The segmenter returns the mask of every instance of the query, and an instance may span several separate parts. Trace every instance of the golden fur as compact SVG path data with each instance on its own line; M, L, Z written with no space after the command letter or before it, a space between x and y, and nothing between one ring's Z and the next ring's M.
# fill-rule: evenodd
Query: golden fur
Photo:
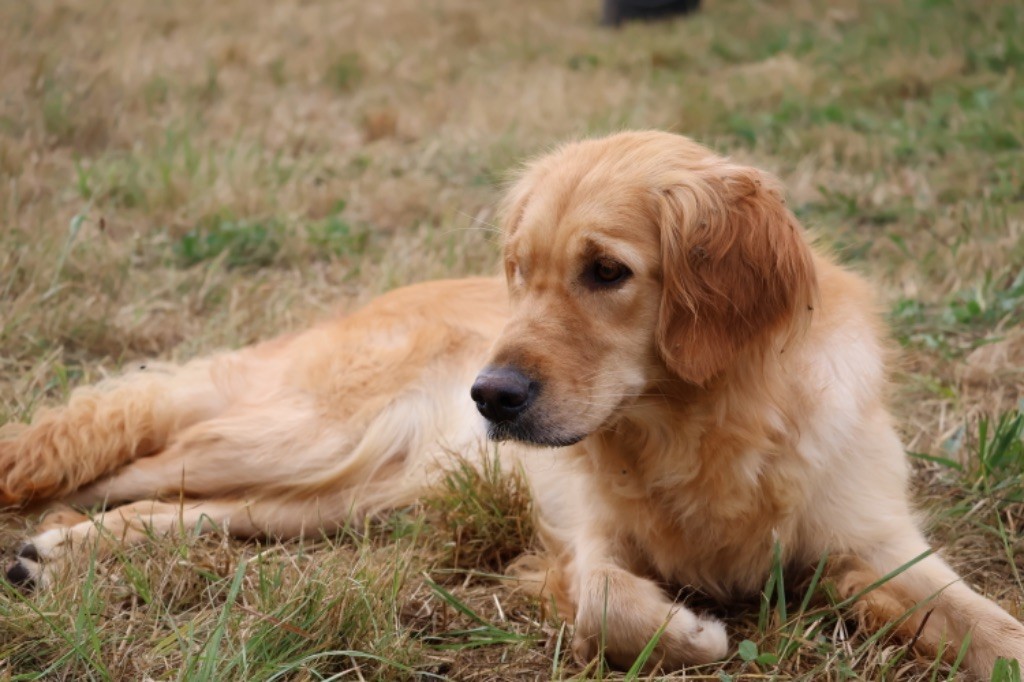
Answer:
M810 567L827 551L840 593L857 596L881 577L919 557L896 578L860 597L863 620L878 625L909 614L900 630L927 651L954 650L969 636L968 667L984 677L1000 655L1024 662L1024 627L992 602L976 594L926 545L907 502L907 463L886 407L885 332L867 283L812 247L770 176L720 157L679 135L643 131L570 144L530 165L508 195L505 208L504 278L433 282L391 292L351 316L246 349L176 366L148 366L98 386L77 390L66 407L37 413L31 425L7 425L0 446L0 498L9 505L49 499L109 507L93 521L73 514L54 517L33 537L9 575L44 584L75 541L94 536L97 522L125 542L142 540L147 526L164 533L178 525L219 524L236 534L289 536L338 527L354 516L412 502L442 474L445 451L477 453L488 429L469 396L481 368L510 368L530 380L530 400L513 422L490 425L490 435L506 439L501 454L524 468L534 492L546 543L546 582L562 613L575 624L574 651L583 661L603 652L611 662L627 667L664 624L654 658L666 668L713 661L729 652L724 625L672 601L661 585L691 585L723 600L758 593L769 571L775 542L791 567Z

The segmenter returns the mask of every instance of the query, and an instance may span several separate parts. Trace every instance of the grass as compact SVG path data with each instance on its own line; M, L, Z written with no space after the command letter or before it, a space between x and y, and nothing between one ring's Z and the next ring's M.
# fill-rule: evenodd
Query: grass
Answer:
M519 161L569 137L641 126L674 129L781 176L797 215L847 262L876 281L902 354L892 401L914 462L916 491L934 537L967 579L1020 617L1024 477L1020 420L1024 360L1024 7L1011 0L717 1L687 19L601 30L598 2L424 3L241 3L0 3L0 421L17 420L124 365L150 357L177 360L290 331L395 286L433 277L494 272L496 262L493 208L507 174ZM219 536L167 538L95 565L57 590L27 598L9 589L0 593L0 679L487 679L621 676L599 666L582 669L567 655L569 633L537 602L499 576L502 564L532 542L522 490L503 478L458 470L430 503L340 536L284 545L240 543ZM820 576L801 581L777 567L761 602L723 611L738 651L722 665L689 672L692 679L958 679L949 664L914 659L903 644L863 633ZM27 522L10 516L0 530L5 546L14 547Z

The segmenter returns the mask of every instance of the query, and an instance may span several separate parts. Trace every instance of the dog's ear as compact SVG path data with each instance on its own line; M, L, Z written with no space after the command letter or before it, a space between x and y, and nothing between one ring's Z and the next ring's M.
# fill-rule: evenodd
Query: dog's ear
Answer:
M514 234L522 220L526 206L533 192L533 188L536 182L534 178L535 170L531 167L527 167L516 177L514 182L507 189L498 207L498 212L502 234L506 241Z
M535 176L537 172L535 167L527 166L509 187L499 205L498 212L503 243L504 269L507 279L511 282L513 270L511 255L512 236L516 233L522 221L526 207L533 193L533 189L536 183Z
M698 170L678 171L663 187L661 197L661 239L664 282L657 333L659 349L665 363L680 378L702 386L726 369L741 350L755 343L766 343L772 333L787 327L796 330L808 322L817 298L817 283L811 251L801 228L786 206L773 180L755 169L717 160Z

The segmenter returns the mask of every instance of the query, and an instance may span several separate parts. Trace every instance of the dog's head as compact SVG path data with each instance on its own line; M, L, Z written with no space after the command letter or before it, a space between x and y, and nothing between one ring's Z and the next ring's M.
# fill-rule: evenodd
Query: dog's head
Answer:
M641 131L570 144L529 166L506 200L504 261L513 315L495 345L489 364L479 375L471 391L481 413L490 420L491 437L555 446L571 444L598 430L619 409L659 382L670 381L705 388L724 378L752 350L771 352L773 341L808 322L817 287L810 247L771 178L756 169L732 163L686 138L665 133Z

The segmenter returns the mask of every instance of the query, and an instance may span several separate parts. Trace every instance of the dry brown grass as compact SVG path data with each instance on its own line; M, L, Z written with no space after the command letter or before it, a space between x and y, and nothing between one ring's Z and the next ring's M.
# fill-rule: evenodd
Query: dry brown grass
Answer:
M918 459L922 502L955 564L977 585L1021 616L1023 459L1018 448L986 467L978 426L1020 406L1024 349L1024 10L1012 0L913 0L906 2L712 0L694 17L609 31L597 27L598 1L483 3L455 0L120 3L42 0L0 3L0 420L26 419L39 404L58 402L74 387L143 357L182 358L271 336L410 281L494 270L493 206L505 175L518 161L569 137L636 126L676 129L779 174L790 188L794 210L846 259L878 281L904 353L894 400L910 451L931 457ZM402 510L380 528L301 547L171 539L134 551L55 592L26 599L13 592L0 594L0 678L195 679L318 679L358 668L366 677L415 676L423 671L462 680L606 674L581 670L559 655L567 640L543 607L481 572L509 547L480 545L480 530L522 545L521 502L513 490L473 534L447 524L464 510L450 498L429 515ZM729 613L737 641L747 636L782 663L733 661L699 674L788 678L930 679L948 669L913 660L898 642L868 642L824 604L791 646L780 623L757 623L756 604ZM452 552L451 539L471 539L472 567ZM3 531L9 547L22 526L15 518ZM466 604L488 628L458 610Z

